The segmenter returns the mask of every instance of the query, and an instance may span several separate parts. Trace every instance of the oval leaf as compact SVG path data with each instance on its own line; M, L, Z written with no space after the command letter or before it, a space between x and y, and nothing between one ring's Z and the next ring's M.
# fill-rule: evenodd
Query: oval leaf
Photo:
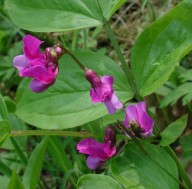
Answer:
M111 164L111 169L114 177L122 184L127 188L148 189L178 189L179 187L178 183L171 177L166 173L147 156L137 149L135 143L129 143L125 148L124 154L119 157L113 158ZM159 147L148 143L141 143L150 156L154 159L170 173L176 178L178 178L177 168L174 162L170 156L166 152L166 151Z
M90 89L90 85L88 81L84 78L84 73L68 55L64 55L60 62L60 68L59 75L56 82L53 86L49 88L47 92L39 94L31 92L25 81L18 91L18 103L16 112L17 116L26 122L37 127L47 129L62 129L75 127L96 119L108 114L106 108L104 104L92 104L91 99L89 94ZM125 75L118 65L113 61L105 56L100 54L89 52L79 52L75 54L79 60L89 68L96 70L100 75L109 75L114 76L114 88L117 95L123 103L124 102L133 97L133 92L127 80Z
M131 57L131 65L134 76L139 93L143 96L149 95L153 92L159 87L167 80L182 57L188 53L192 48L192 26L191 22L192 18L192 0L185 0L173 9L167 14L161 18L144 31L137 40L132 50Z
M82 176L78 181L77 186L78 184L78 189L97 189L101 188L106 189L123 189L119 183L110 177L108 176L102 175L89 174Z
M182 133L184 130L187 124L187 121L188 115L185 115L183 116L178 119L173 123L168 126L161 134L161 138L160 145L164 147L165 146L167 146L174 142Z
M103 20L102 16L101 11L97 3L97 0L92 1L88 0L69 0L71 1L65 0L60 1L52 0L46 0L42 1L36 0L30 1L20 0L14 1L16 0L7 0L6 5L9 14L14 23L18 26L27 30L39 32L52 32L65 31L83 28L89 27L98 26L103 24ZM108 20L113 13L127 0L98 0L102 10L104 17Z

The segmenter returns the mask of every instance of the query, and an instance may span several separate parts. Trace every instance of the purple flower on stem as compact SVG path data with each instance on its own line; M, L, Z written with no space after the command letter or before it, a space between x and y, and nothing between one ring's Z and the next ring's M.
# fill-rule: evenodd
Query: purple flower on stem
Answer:
M111 127L107 127L106 129L104 143L102 143L98 142L91 138L88 138L81 141L77 144L77 149L79 152L80 153L89 155L86 162L88 167L93 170L95 169L110 158L116 153L116 148L115 144L116 140L116 136L115 132Z
M123 106L123 104L119 101L118 97L114 94L113 84L114 80L112 76L104 76L100 78L94 70L92 70L86 69L86 71L85 76L90 83L91 83L92 87L90 91L90 95L92 99L92 103L96 103L101 102L105 104L110 115L115 113L117 109L121 109Z
M153 119L149 116L146 110L146 104L145 102L141 102L135 105L131 105L129 106L125 109L126 111L126 116L124 122L124 124L128 129L129 127L136 136L139 135L148 136L152 134L154 123Z
M59 46L57 45L52 48L47 48L44 53L40 53L40 45L44 42L30 35L28 35L24 37L23 42L23 54L15 57L13 61L13 65L17 68L19 72L19 76L24 77L28 77L33 78L32 83L31 81L30 87L33 92L42 92L46 90L47 88L55 83L56 77L58 73L58 58L60 57L61 53L59 50L61 50L61 48L58 50Z

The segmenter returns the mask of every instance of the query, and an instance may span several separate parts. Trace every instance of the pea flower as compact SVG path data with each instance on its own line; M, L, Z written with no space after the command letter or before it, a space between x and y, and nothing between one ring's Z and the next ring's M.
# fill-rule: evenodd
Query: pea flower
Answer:
M40 49L40 45L44 42L30 35L26 35L23 40L23 52L24 54L16 56L13 61L13 65L17 68L19 72L19 76L24 77L28 77L33 78L32 83L31 81L30 87L33 92L42 92L46 90L47 88L55 83L56 77L58 73L58 60L63 53L61 48L57 45L51 48L46 48L45 52L41 53Z
M152 134L154 123L153 119L149 116L146 110L146 104L145 102L141 102L135 105L131 105L129 106L124 110L126 110L126 114L124 122L124 124L126 127L131 129L133 133L137 136L141 135L146 136L148 136Z
M93 70L90 70L86 68L85 71L85 76L89 82L90 82L92 87L90 91L90 95L92 99L92 103L96 103L101 102L105 104L109 113L109 114L113 114L117 111L116 110L123 108L123 104L119 101L118 97L114 94L113 84L114 80L112 76L107 76L107 75L100 78L97 73Z
M116 140L116 136L115 132L111 127L107 127L105 133L104 143L102 143L98 142L91 138L88 138L81 141L77 144L77 149L79 152L80 153L89 155L86 162L88 167L92 170L96 169L99 166L113 156L116 152L116 145L115 147Z

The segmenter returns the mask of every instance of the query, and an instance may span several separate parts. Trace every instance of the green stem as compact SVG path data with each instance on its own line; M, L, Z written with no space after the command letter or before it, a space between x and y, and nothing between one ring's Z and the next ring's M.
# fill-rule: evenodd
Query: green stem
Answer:
M83 68L84 72L86 67L73 55L70 51L63 47L62 47L65 53L69 55L70 57L71 55L71 57L80 67L82 70Z
M132 140L136 143L137 146L143 154L144 154L152 161L160 168L166 173L173 179L178 183L185 189L187 189L187 188L181 181L176 178L162 166L154 159L149 155L149 154L144 148L137 138L132 132L131 130L126 128L123 124L122 125L120 121L119 124L119 126L126 134L130 136Z
M179 173L185 183L188 187L189 188L191 189L192 188L192 184L187 174L186 173L186 172L178 160L175 154L172 149L168 146L168 147L163 148L169 153L169 154L175 162L177 166Z
M163 107L161 108L164 116L165 116L166 122L168 125L172 122L170 120L168 114L165 108L166 107ZM161 101L159 96L160 95L156 94L156 98L157 98L159 104L160 104L160 100Z
M41 130L12 130L10 134L10 137L28 136L68 136L84 138L92 137L96 138L96 137L100 138L104 138L104 134L98 133L93 133L81 132L63 131ZM156 142L159 140L155 137L153 137L149 138L143 139L150 142ZM117 135L117 139L130 140L127 136L118 134L120 135Z
M139 94L136 87L134 79L132 73L130 69L126 63L126 62L120 49L119 45L115 36L115 34L114 34L109 22L104 19L104 23L106 30L107 33L114 48L117 54L119 59L122 64L123 69L125 73L130 84L135 92L137 100L140 101L142 101L142 97Z
M132 74L131 70L126 63L126 62L119 46L118 42L112 29L109 22L107 21L103 15L103 13L100 5L98 0L97 1L97 3L101 13L106 31L113 46L118 56L118 57L122 64L123 69L125 73L130 84L135 92L136 99L139 101L142 101L143 100L141 96L139 94L137 90L133 75Z
M86 28L84 29L83 29L84 43L84 48L87 49L88 45L88 29Z
M72 50L77 50L78 42L78 40L79 30L75 30L73 35L72 46Z

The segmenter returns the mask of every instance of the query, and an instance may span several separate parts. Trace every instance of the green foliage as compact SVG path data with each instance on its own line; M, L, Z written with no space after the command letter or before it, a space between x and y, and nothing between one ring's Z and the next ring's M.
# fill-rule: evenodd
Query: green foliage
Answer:
M191 21L192 19L192 4L191 0L185 0L173 9L167 14L154 23L143 32L137 40L132 50L131 57L131 66L139 93L143 96L149 95L153 92L164 83L166 82L176 66L183 56L187 54L192 48L192 35L191 37L192 29Z
M166 147L164 146L168 146L172 143L181 135L185 128L187 124L187 121L188 115L185 115L183 116L178 119L173 123L168 126L162 133L161 131L161 138L160 145Z
M36 0L30 1L20 0L16 1L12 0L7 0L6 5L9 14L14 23L20 27L27 30L39 32L53 32L73 30L78 29L96 26L103 25L103 20L101 11L96 0L92 1L88 0L81 0L75 1L77 0L64 1L48 0L40 1ZM98 0L102 10L104 17L108 20L113 13L126 1L124 0Z
M192 142L192 133L188 135L185 135L182 137L180 142L182 147L183 153L184 154L182 154L184 158L190 158L191 161L192 157L192 144L191 146Z
M155 189L179 189L178 183L158 166L147 156L139 150L136 147L135 143L129 143L125 148L123 155L118 157L118 156L112 159L111 166L112 173L115 178L127 188L135 188L142 189L140 188ZM161 148L155 145L147 143L141 143L150 156L159 164L176 178L178 178L177 168L174 162L168 154Z
M162 107L168 106L169 104L172 105L176 104L176 102L180 99L182 99L182 103L183 105L187 105L191 102L192 98L192 90L191 92L192 84L192 78L191 80L192 69L190 69L188 70L181 67L180 68L177 74L177 76L179 81L179 85L176 87L172 88L172 90L170 90L161 102L160 105Z
M56 83L46 92L39 94L31 92L25 81L22 85L22 82L18 94L18 101L16 113L18 117L19 117L26 122L40 128L59 129L64 129L73 127L81 125L88 122L99 118L107 114L106 107L102 104L92 104L91 99L89 93L90 89L90 85L88 81L84 78L84 73L74 62L69 56L65 55L60 62L60 71ZM117 95L123 103L133 97L133 92L127 80L125 75L118 65L110 59L103 55L95 53L89 52L76 52L75 54L83 64L84 64L89 68L96 70L101 76L106 75L110 75L114 76L114 88Z
M23 179L23 183L25 187L25 189L35 189L38 181L39 181L39 178L42 167L42 164L44 159L45 151L47 146L48 138L46 137L42 139L41 143L37 145L37 146L33 151L30 157L24 174Z
M17 188L18 189L24 189L24 187L17 174L16 169L16 167L13 171L11 179L9 183L8 189L15 189L16 186Z
M86 175L85 175L81 177L80 178L78 181L78 189L96 189L100 188L111 189L123 189L123 187L116 181L110 177L108 176L102 175L90 174Z

